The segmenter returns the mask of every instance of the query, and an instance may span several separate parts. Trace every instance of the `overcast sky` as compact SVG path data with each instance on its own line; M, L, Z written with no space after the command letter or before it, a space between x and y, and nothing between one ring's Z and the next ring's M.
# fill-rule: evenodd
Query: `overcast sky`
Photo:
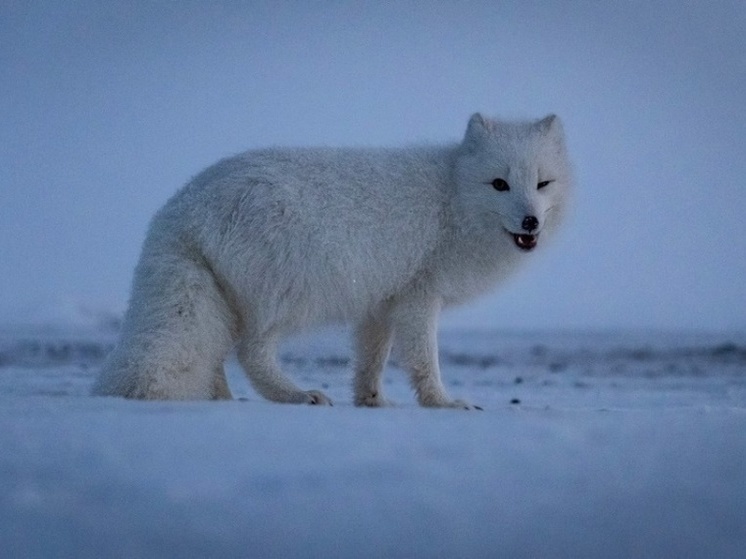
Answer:
M528 1L504 2L159 2L37 1L6 0L0 4L0 323L48 320L73 307L123 310L131 277L150 216L190 177L222 156L265 145L399 145L460 140L471 112L514 118L559 113L565 123L577 178L574 212L561 237L509 284L458 312L448 313L449 324L505 328L641 328L746 329L746 3L739 1L666 2Z

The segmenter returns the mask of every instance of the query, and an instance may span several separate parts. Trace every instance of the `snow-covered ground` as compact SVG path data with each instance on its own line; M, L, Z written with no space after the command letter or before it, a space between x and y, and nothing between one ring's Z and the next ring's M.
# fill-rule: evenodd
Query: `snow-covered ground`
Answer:
M334 408L278 405L263 401L251 391L234 361L226 365L237 402L154 403L88 397L89 386L115 335L111 332L73 329L10 331L0 331L0 557L372 557L605 557L746 557L746 335L443 332L441 336L441 360L445 382L452 394L483 406L485 411L429 410L416 407L404 373L391 365L386 382L387 396L398 404L388 409L359 409L351 406L349 347L340 329L294 339L282 349L282 362L303 387L323 389L335 402Z

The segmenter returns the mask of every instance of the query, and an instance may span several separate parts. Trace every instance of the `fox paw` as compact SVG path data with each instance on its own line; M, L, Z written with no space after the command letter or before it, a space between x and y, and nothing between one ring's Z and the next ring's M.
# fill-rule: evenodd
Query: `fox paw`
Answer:
M463 400L453 400L446 405L446 407L458 409L471 410L476 410L483 411L483 408L479 406L471 404Z
M319 391L315 390L311 390L305 392L307 398L306 402L310 405L333 406L332 401L326 395Z
M355 405L361 407L386 407L391 404L384 398L380 392L372 392L361 396L356 396L355 401Z
M423 407L444 408L458 409L471 410L478 410L482 411L484 409L480 406L469 404L471 403L459 399L454 400L450 400L440 401L435 403L429 402L422 403Z

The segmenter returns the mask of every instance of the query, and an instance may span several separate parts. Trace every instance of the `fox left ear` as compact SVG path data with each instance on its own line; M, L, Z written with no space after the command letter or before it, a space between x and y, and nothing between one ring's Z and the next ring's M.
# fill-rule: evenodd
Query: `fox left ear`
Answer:
M553 133L562 135L562 124L560 119L556 114L551 114L541 119L535 123L535 128L540 132L544 134Z

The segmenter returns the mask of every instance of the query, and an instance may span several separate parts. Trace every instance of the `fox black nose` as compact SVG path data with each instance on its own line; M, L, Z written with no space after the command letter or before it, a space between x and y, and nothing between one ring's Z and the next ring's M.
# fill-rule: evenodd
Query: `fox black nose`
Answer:
M526 216L522 222L522 228L527 231L531 232L537 229L539 225L538 219L534 216Z

